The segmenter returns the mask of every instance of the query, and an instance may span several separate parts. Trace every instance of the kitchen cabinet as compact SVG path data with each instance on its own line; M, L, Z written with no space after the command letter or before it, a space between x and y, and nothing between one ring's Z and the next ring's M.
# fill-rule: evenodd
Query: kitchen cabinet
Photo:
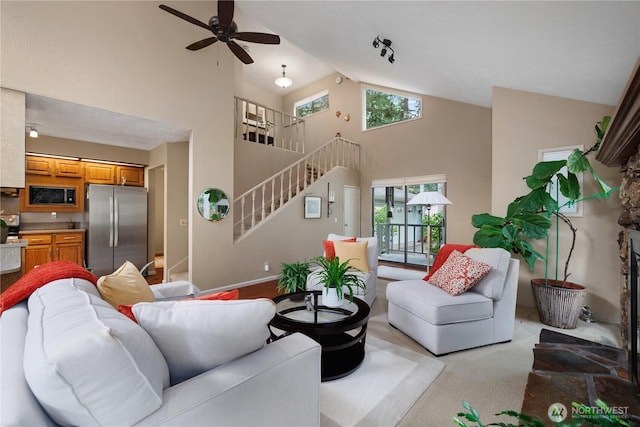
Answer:
M117 185L140 186L144 186L144 168L140 167L130 166L116 166Z
M28 246L23 248L22 261L23 274L31 270L41 264L52 261L71 261L79 265L84 265L84 230L71 230L67 231L58 231L51 233L25 234L20 234L20 238L28 241Z
M115 180L115 166L110 164L87 162L85 162L85 183L90 184L103 184L112 185L116 183Z
M131 186L144 186L144 167L117 165L99 163L85 162L85 183L90 184L124 185Z
M61 159L28 155L25 158L25 173L28 175L36 175L57 177L83 178L83 173L82 162L70 159Z

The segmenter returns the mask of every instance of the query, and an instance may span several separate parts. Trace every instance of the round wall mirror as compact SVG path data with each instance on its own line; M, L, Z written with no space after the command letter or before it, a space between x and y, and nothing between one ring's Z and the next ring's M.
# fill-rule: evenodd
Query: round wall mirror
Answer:
M222 190L214 188L209 188L202 191L198 198L197 207L200 214L205 220L212 221L218 221L224 218L229 213L229 203L227 195Z

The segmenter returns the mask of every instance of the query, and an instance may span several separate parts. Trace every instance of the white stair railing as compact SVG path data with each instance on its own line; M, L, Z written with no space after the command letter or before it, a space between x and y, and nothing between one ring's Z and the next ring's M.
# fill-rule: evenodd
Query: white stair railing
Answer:
M304 154L305 124L304 120L283 112L275 110L264 105L243 98L235 97L235 138L247 141L260 143L269 146L288 150Z
M260 183L236 198L233 203L234 221L234 234L236 239L241 238L264 221L271 215L314 183L330 170L336 167L344 167L360 171L360 145L351 141L338 137L310 153L276 174Z

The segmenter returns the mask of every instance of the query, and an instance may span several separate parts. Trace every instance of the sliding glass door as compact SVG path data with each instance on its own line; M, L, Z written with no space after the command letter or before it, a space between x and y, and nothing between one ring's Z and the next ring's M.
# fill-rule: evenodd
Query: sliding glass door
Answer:
M435 205L426 210L426 206L416 205L406 205L412 198L421 192L436 191L444 194L445 181L441 175L435 177L421 177L423 182L413 183L421 179L404 179L403 185L385 185L387 182L374 181L372 188L372 201L373 235L379 238L379 260L408 265L426 267L428 253L429 251L431 264L438 249L445 243L445 210L443 205ZM398 180L386 180L391 184ZM430 239L430 251L426 250Z

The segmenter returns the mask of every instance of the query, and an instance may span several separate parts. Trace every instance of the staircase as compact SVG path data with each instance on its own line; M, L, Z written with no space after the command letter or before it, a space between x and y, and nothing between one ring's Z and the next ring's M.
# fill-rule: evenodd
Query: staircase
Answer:
M304 120L292 115L282 112L243 98L235 97L235 139L253 142L304 154L305 150L304 144L305 140L305 124Z
M358 171L360 170L360 145L343 138L337 137L321 147L315 150L276 174L260 183L233 200L234 224L234 238L236 242L244 238L261 225L287 203L297 197L327 173L337 167L346 167Z

